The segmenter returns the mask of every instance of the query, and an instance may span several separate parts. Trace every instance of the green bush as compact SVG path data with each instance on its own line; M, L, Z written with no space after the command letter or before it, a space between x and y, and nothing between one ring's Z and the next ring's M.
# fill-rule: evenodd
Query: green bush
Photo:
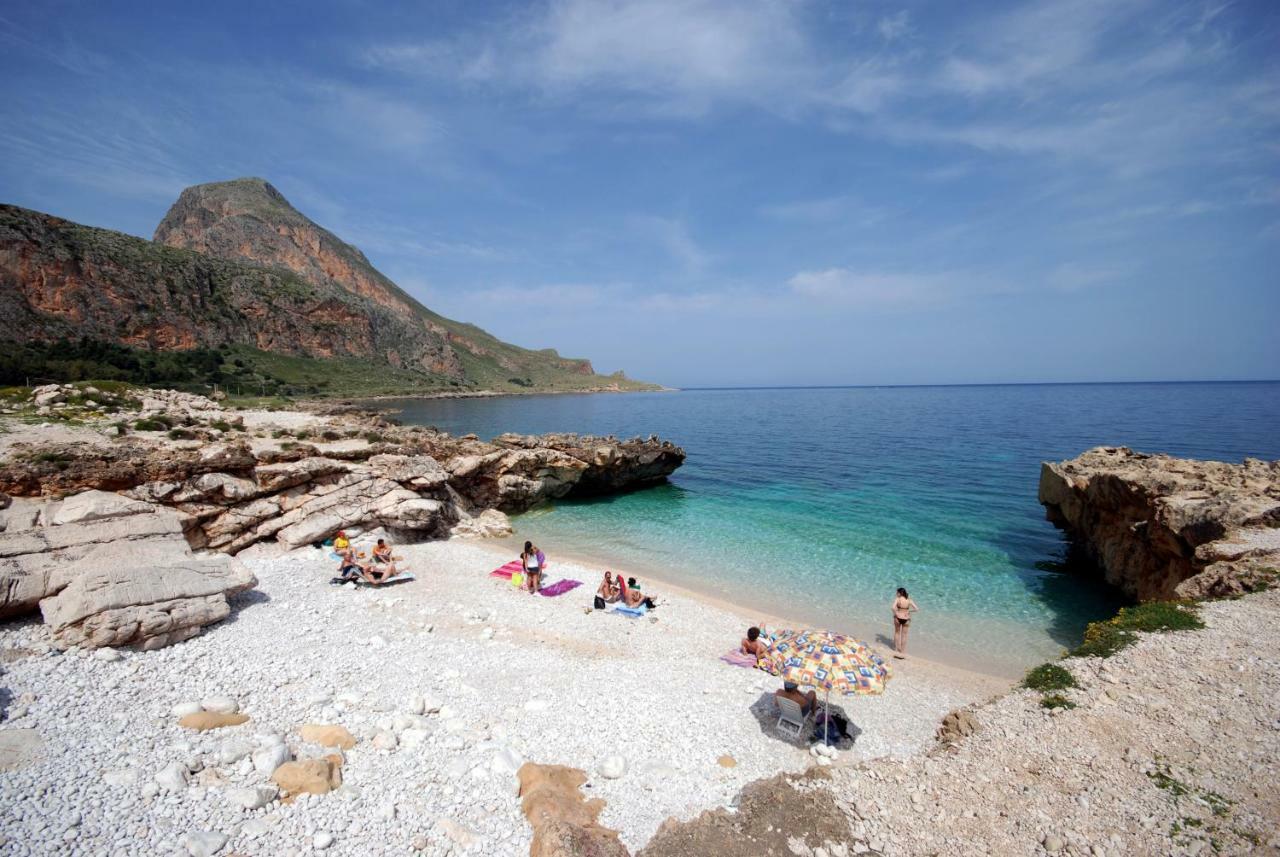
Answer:
M1045 691L1054 691L1077 687L1077 684L1072 674L1065 668L1057 664L1046 663L1036 667L1028 672L1023 682L1023 687L1034 690Z
M195 438L195 434L186 428L173 428L168 433L169 438L177 440L186 440Z
M1146 632L1153 632L1202 629L1205 625L1195 612L1195 605L1189 602L1167 601L1165 602L1150 602L1121 609L1112 621L1119 627L1126 630Z
M216 420L209 423L210 427L221 432L230 432L234 427L229 423L223 420Z
M1120 609L1115 617L1108 621L1090 623L1086 629L1082 643L1068 654L1073 657L1108 657L1136 641L1136 632L1157 632L1200 629L1204 627L1203 621L1196 615L1194 604L1187 602L1151 602Z
M1041 706L1047 709L1074 709L1076 704L1059 693L1045 695L1041 701Z
M343 436L338 432L330 429L322 432L321 437L323 440L330 441L337 441Z
M140 419L134 422L134 429L140 431L165 431L170 429L170 426L165 422L155 419Z
M375 444L383 442L385 439L380 433L370 431L364 434L364 439L370 444Z

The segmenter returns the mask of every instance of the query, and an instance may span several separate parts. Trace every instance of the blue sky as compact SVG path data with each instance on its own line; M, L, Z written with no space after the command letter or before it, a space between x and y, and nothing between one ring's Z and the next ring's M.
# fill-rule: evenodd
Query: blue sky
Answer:
M184 185L248 175L264 176L310 217L362 248L381 269L436 311L476 323L513 342L591 358L598 368L677 385L1278 378L1280 362L1280 3L1146 0L1037 0L1028 3L762 2L755 0L558 0L542 3L112 3L0 2L0 200L147 237Z

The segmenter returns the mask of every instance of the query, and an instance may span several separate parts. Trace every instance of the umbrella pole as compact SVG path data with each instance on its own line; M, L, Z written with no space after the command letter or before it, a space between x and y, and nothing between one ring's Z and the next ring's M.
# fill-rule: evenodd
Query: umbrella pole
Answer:
M829 708L830 688L826 688L826 704L824 708L824 745L828 745L830 717L831 717Z

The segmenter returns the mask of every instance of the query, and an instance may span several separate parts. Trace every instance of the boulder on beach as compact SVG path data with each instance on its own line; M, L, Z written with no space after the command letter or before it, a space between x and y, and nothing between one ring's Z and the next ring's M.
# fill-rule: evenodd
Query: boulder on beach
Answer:
M344 749L349 749L357 744L357 738L347 729L341 725L307 724L299 727L299 734L304 741L322 746Z
M529 857L575 857L580 854L595 857L627 857L628 852L615 831L599 825L596 820L606 804L601 798L586 800L579 788L588 778L582 770L563 766L525 762L518 771L522 809L534 832Z
M329 758L292 761L282 764L272 774L271 779L284 794L286 800L290 800L300 794L304 793L321 795L326 794L342 784L341 767Z
M227 713L208 711L200 711L182 716L178 722L180 726L200 732L226 727L241 725L251 720L248 716L240 713Z

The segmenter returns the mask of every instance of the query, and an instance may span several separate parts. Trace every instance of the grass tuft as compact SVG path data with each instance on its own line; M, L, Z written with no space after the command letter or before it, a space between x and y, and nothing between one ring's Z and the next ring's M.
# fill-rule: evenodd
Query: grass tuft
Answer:
M1043 691L1062 690L1078 686L1071 672L1056 663L1045 663L1030 670L1023 681L1023 687L1034 690Z
M1041 700L1041 706L1047 709L1075 709L1077 704L1058 692L1043 696Z

